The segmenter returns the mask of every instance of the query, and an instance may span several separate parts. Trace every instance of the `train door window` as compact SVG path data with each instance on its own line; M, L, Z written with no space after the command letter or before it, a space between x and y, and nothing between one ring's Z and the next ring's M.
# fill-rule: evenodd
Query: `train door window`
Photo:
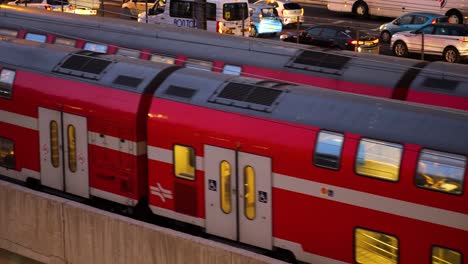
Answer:
M116 53L118 55L119 55L132 58L139 58L140 56L140 51L138 50L123 48L119 48Z
M51 121L49 125L50 133L51 159L51 163L54 168L58 168L59 166L59 130L58 123L54 120L52 121Z
M14 70L10 70L5 68L3 68L0 73L0 97L9 99L12 95L13 85L16 73Z
M245 167L244 168L244 173L243 177L244 181L244 213L246 218L250 220L251 220L255 219L256 215L256 210L255 179L255 172L252 166L247 166Z
M76 41L72 39L64 38L60 37L56 37L54 44L59 45L75 47L76 43Z
M86 42L83 49L86 50L95 52L100 53L107 53L107 49L108 49L107 45L99 44L90 42Z
M46 36L44 35L32 33L27 33L25 37L26 40L29 40L37 42L45 43L46 41Z
M173 57L161 55L156 54L152 54L150 60L153 61L162 63L171 64L175 64L175 58Z
M318 137L314 154L314 163L316 166L328 168L333 169L339 169L340 163L340 159L342 148L344 136L341 134L332 132L324 131L320 131Z
M355 262L364 264L369 263L398 263L399 255L399 243L396 237L391 235L369 230L361 228L356 228L354 234L354 246Z
M461 264L462 262L462 256L460 252L447 248L437 246L433 246L432 249L432 264L445 264L449 263L452 264Z
M392 181L397 181L399 178L399 172L403 149L402 145L382 141L367 139L361 139L359 146L355 167L357 174Z
M187 59L185 65L186 68L198 69L199 70L211 71L212 67L212 62L200 60L194 59Z
M0 166L3 167L10 169L14 169L15 167L15 158L14 143L12 140L5 138L0 137Z
M422 150L419 159L415 179L415 184L419 187L448 193L457 195L461 195L463 192L464 178L466 167L467 159L465 156L430 150Z
M226 214L227 214L231 213L232 209L231 192L231 167L230 163L224 160L220 163L220 190L221 210Z
M236 76L240 76L241 74L241 67L239 66L234 65L230 65L226 64L225 66L224 64L223 71L221 71L225 74L235 75Z
M77 162L76 143L76 135L75 128L72 124L67 127L67 131L68 139L67 137L68 143L68 160L69 170L72 172L76 172L77 168Z
M196 158L194 149L190 147L179 145L174 145L174 171L176 177L185 179L190 180L195 180L195 164Z
M15 37L17 36L17 31L15 30L4 29L0 29L0 35L4 36L8 36Z

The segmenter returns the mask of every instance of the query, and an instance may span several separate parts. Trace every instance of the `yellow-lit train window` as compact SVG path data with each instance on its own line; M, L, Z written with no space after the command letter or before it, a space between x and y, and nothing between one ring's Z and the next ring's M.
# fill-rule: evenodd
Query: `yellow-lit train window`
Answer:
M163 63L168 64L175 64L175 60L177 60L173 57L167 56L155 54L152 54L151 58L150 59L151 61Z
M368 176L391 181L398 181L399 177L400 164L402 156L403 149L402 145L382 141L367 139L362 139L360 142L355 165L356 173L364 176Z
M72 39L64 38L60 37L56 37L54 44L59 45L75 47L76 43L76 40Z
M51 121L50 124L50 138L51 158L51 163L53 167L58 168L59 166L59 138L58 125L56 121Z
M355 242L355 259L357 263L365 264L369 263L390 264L394 263L398 263L399 253L398 240L396 237L386 234L378 232L368 230L360 228L356 228L354 236Z
M15 158L14 143L12 140L0 137L0 166L3 167L10 169L14 169L15 167Z
M67 127L68 141L68 160L69 170L72 172L76 172L77 168L77 163L76 144L76 137L75 128L72 124Z
M231 213L232 209L231 194L231 168L230 163L224 160L220 163L220 191L221 209L224 213L228 214Z
M179 145L174 145L174 166L175 176L181 178L189 180L195 180L195 159L196 161L195 153L193 148Z
M421 151L421 152L415 177L415 184L419 187L448 193L457 195L461 195L463 192L464 181L467 159L465 156L425 149Z
M252 220L255 218L256 214L256 207L255 200L256 202L255 187L255 173L254 169L250 166L246 166L244 169L244 212L247 219Z
M450 249L436 246L432 246L432 264L461 264L462 262L462 255L457 251Z

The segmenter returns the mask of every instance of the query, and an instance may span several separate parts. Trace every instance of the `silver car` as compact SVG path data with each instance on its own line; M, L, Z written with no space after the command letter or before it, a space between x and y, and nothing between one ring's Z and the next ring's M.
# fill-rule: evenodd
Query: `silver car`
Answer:
M302 24L304 21L304 10L299 3L288 0L259 0L253 3L256 4L261 4L273 6L276 8L279 17L284 27L285 26L291 24L298 24L296 23Z
M448 62L459 62L466 57L468 57L468 25L454 24L442 23L444 24L431 24L414 31L407 31L395 33L391 39L391 48L395 56L402 57L407 57L411 53L421 53L433 55L443 56L444 60ZM424 47L422 47L423 40L424 38Z

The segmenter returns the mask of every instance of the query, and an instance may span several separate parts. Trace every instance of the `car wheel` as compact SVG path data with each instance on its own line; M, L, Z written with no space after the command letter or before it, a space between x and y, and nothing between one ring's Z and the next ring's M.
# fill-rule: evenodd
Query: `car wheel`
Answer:
M369 13L368 12L368 7L366 3L364 1L360 0L358 2L357 0L353 7L353 11L354 15L355 15L359 18L364 18L368 17Z
M258 33L256 27L254 26L251 27L250 36L253 37L258 37Z
M382 31L380 37L381 41L384 43L389 43L391 39L391 33L388 31Z
M409 54L408 49L406 45L403 41L396 41L393 47L393 53L395 56L402 57L408 57Z
M129 9L128 8L124 8L122 11L121 16L120 14L120 18L125 19L131 19L132 17L132 15Z
M455 10L450 10L450 11L446 13L447 18L448 16L448 20L450 23L459 24L463 24L464 22L463 17L459 11Z
M460 57L459 53L457 49L453 47L447 47L444 51L443 56L445 61L452 63L456 63L460 61Z

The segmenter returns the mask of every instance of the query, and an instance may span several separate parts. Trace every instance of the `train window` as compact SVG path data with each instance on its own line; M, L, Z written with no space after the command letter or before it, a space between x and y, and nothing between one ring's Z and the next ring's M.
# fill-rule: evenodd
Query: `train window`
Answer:
M32 33L27 33L25 37L26 40L29 40L37 42L45 43L46 41L46 36L44 35Z
M140 56L140 51L138 50L123 48L119 48L116 53L118 55L119 55L132 58L139 58Z
M15 30L4 29L0 29L0 35L4 36L8 36L15 37L17 36L17 31Z
M57 37L56 38L54 44L59 45L75 47L76 43L76 41L72 39Z
M170 64L175 64L175 59L174 57L166 56L161 55L153 54L150 59L152 61L163 63Z
M195 159L196 161L195 153L193 148L179 145L174 145L174 166L175 176L179 178L190 180L195 180Z
M246 218L250 220L251 220L255 219L256 213L256 206L255 201L256 203L255 186L255 172L252 166L247 166L245 167L244 168L244 173L243 177L244 181L244 213Z
M230 163L224 160L220 163L220 191L221 209L224 213L228 214L231 213L232 209L231 194L231 167Z
M314 156L314 164L318 166L333 169L339 169L340 163L340 159L343 141L344 138L342 134L332 132L324 131L320 131L317 141Z
M3 68L0 73L0 97L9 99L12 96L13 84L15 78L16 72L13 70L8 70L10 69Z
M362 264L367 263L398 263L399 254L399 250L398 239L394 236L374 231L367 230L362 228L356 228L354 233L355 257L355 261Z
M15 157L14 144L12 140L0 137L0 166L3 167L10 169L14 169L15 167Z
M462 262L462 256L460 252L447 248L437 246L433 246L432 249L432 264L444 264L448 263L453 264L461 264Z
M357 174L373 177L386 180L395 181L399 180L399 171L403 148L400 144L396 144L382 141L367 139L362 139L359 145L355 167Z
M77 162L76 143L76 138L75 127L72 125L68 125L67 129L68 139L67 137L68 142L67 146L68 154L68 163L69 169L72 173L77 171Z
M240 76L241 74L241 68L240 66L230 65L226 64L225 66L224 64L223 71L221 71L225 74L235 75L236 76Z
M212 62L199 60L195 59L187 59L185 65L186 68L198 69L199 70L211 71L212 67Z
M418 187L430 189L453 194L460 195L463 193L463 185L467 159L465 156L430 150L422 150L420 155L415 178L415 183Z
M107 49L108 49L107 45L94 43L90 42L86 42L83 49L86 50L95 52L100 53L107 53Z
M51 163L54 168L58 168L59 166L59 128L57 122L54 120L50 122L50 144L51 152L50 150L51 158Z

